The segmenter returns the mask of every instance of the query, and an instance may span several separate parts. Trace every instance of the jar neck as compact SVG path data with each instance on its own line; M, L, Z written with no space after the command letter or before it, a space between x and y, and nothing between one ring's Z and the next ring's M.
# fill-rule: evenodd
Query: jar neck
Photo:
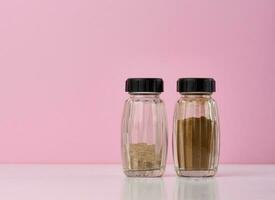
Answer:
M183 92L185 93L180 93L182 97L186 97L199 98L211 98L212 93L204 92L203 93L201 92L197 93L199 92L191 92L187 93Z
M159 97L161 93L153 93L149 92L143 93L140 92L136 93L129 93L130 97L135 98L145 97L148 98L159 98Z

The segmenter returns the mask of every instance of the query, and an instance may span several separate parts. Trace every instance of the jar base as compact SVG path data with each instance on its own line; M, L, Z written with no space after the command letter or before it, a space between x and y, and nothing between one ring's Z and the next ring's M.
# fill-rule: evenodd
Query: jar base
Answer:
M210 177L215 176L217 170L213 169L209 170L190 170L176 169L176 172L178 176L185 177Z
M124 170L125 175L129 177L159 177L163 176L165 169L163 168L159 168L161 169L145 170Z

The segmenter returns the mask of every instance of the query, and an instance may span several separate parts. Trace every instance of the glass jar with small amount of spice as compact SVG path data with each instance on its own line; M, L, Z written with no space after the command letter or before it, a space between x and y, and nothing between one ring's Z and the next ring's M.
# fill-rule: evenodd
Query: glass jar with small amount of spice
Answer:
M182 78L177 81L177 90L181 95L180 99L177 102L174 115L173 136L173 153L176 172L178 176L190 176L194 177L213 176L215 175L217 170L219 157L219 121L217 107L215 100L212 97L212 93L215 92L215 80L211 78Z
M167 151L167 126L166 113L164 103L159 97L161 92L163 92L163 80L158 78L131 78L126 80L126 91L131 95L125 102L122 121L121 136L121 147L123 168L124 172L127 176L134 177L140 176L145 177L155 177L162 176L165 170Z

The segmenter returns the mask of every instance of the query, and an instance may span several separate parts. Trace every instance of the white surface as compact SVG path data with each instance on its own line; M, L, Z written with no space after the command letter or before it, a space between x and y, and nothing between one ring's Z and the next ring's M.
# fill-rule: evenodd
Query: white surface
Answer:
M120 165L0 165L0 200L42 200L102 200L114 199L129 200L162 200L166 199L183 200L257 200L275 200L275 165L224 165L220 166L218 175L214 178L182 178L176 177L173 166L169 165L163 178L126 178L122 172Z

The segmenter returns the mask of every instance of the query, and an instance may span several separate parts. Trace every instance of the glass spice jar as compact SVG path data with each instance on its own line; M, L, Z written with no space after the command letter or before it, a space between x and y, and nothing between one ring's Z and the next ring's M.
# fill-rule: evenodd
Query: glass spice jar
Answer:
M191 176L195 177L210 176L214 176L217 170L219 155L219 121L217 107L215 100L212 97L212 93L215 92L215 80L211 78L182 78L177 81L177 90L181 95L180 99L177 102L174 115L173 136L173 153L176 172L178 176Z
M132 177L140 176L147 177L155 177L162 176L165 170L167 153L167 126L166 113L164 103L160 98L160 93L163 92L163 80L158 78L129 78L126 82L126 91L131 95L125 102L122 121L121 138L121 144L123 168L125 175Z

